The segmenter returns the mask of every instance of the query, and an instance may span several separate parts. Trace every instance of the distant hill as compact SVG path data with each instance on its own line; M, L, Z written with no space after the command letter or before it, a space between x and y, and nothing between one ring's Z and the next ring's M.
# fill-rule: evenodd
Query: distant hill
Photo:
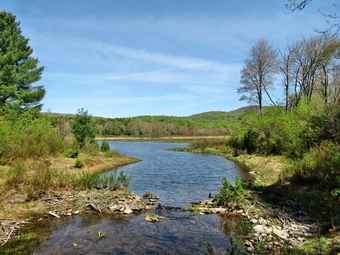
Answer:
M250 105L252 106L247 106L239 108L235 110L230 111L227 113L234 113L243 114L247 112L256 111L258 110L258 106L256 105ZM266 107L265 105L264 108Z
M223 135L231 133L231 131L239 128L242 122L243 116L246 112L254 111L258 108L255 106L247 106L229 112L219 111L213 111L200 113L185 117L169 116L148 116L150 115L122 118L111 118L97 117L93 116L93 121L99 135L126 135L130 136L149 135L153 136L166 135ZM48 113L42 113L52 118L53 121L60 119L64 119L64 121L55 121L56 125L60 125L60 123L70 123L76 115L74 114L65 114L46 112Z
M227 112L221 111L213 111L196 114L189 116L190 118L195 119L217 120L227 120L234 117L239 117L243 115L243 114L247 112L256 111L258 108L258 106L247 106L239 108L238 109Z
M114 119L120 119L141 120L152 123L159 122L170 122L174 119L179 120L189 120L187 119L200 120L204 119L207 120L227 120L231 118L231 117L240 116L247 112L254 111L258 110L258 106L253 105L251 106L247 106L236 109L228 112L222 111L212 111L200 113L188 116L180 117L176 116L156 115L146 115L133 117L113 118L107 118L99 116L92 116L93 118ZM43 112L41 113L48 116L61 117L68 117L72 118L76 116L76 114L69 114L50 112Z

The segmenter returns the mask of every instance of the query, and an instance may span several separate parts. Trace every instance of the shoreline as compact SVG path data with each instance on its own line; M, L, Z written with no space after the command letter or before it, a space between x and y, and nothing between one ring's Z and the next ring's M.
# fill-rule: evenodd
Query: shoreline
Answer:
M227 135L217 135L213 136L98 136L94 139L100 141L143 141L162 140L186 140L207 139L224 139L229 136Z
M32 199L29 194L19 190L10 190L6 192L0 198L1 205L0 210L0 248L13 238L21 227L43 218L76 215L93 211L101 212L105 208L109 208L115 205L123 204L124 208L120 207L118 211L113 210L112 213L125 214L130 214L135 211L151 209L149 204L144 202L137 196L124 187L117 190L87 188L79 190L75 187L61 187L56 189L38 190L38 197ZM74 159L63 157L50 157L47 159L40 159L38 162L48 163L49 167L61 169L65 172L70 172L74 176L80 176L86 174L99 174L129 164L135 163L141 160L118 153L113 157L108 157L101 154L93 155L82 153L81 155L84 159L85 163L84 167L79 169L74 167ZM105 202L98 198L101 197L107 198ZM33 163L28 161L24 163L29 165ZM32 162L37 164L37 161Z
M205 201L201 201L198 207L186 208L180 208L183 210L195 211L201 214L219 214L236 213L251 225L251 230L244 238L246 251L251 253L257 249L257 243L263 245L266 252L283 249L293 249L294 246L302 246L307 240L314 240L318 237L319 229L316 220L310 217L302 211L298 210L294 200L287 200L285 204L278 205L270 204L265 204L259 197L262 191L257 191L251 190L251 195L247 199L247 203L238 205L234 208L226 205L222 206L217 206L213 198ZM88 189L80 191L71 190L47 192L37 201L21 202L8 202L13 205L26 206L39 209L32 215L30 219L39 220L90 213L101 214L128 215L154 209L157 203L150 203L142 200L137 196L126 189L111 190L107 189ZM222 156L226 158L246 165L258 181L258 185L271 185L276 182L280 172L284 166L284 162L280 162L280 158L274 157L263 157L256 155L242 155L235 157L213 148L200 149L186 148L177 149L177 150L200 153L207 153ZM6 235L0 239L0 247L12 238L13 238L17 230L28 223L33 224L26 219L17 220L1 219L0 215L0 229L7 228ZM268 169L279 166L280 171L276 171L275 178L266 179ZM137 162L140 160L121 155L132 162L126 162L125 164ZM108 170L102 166L102 169L97 168L96 172L103 172ZM18 196L11 199L18 199Z
M228 211L241 214L247 221L251 223L252 229L249 231L244 243L247 251L251 253L255 250L257 242L261 243L260 249L267 252L264 254L271 254L275 249L288 251L293 253L298 252L309 254L315 254L312 252L318 252L318 254L326 254L340 246L340 235L335 232L331 227L331 220L327 218L328 213L332 218L332 212L333 208L324 198L326 194L321 191L315 193L314 187L292 185L288 182L283 182L280 178L280 174L289 161L285 158L281 156L266 156L243 154L234 156L222 147L192 148L191 147L175 149L181 151L209 154L221 156L227 159L246 166L255 179L255 183L247 186L246 190L251 193L250 197L246 197L247 205L241 204L237 204L237 209ZM304 210L303 203L306 199L310 199L311 203L321 204L315 207L313 212L311 208ZM213 206L213 200L208 199L199 205L204 208ZM326 253L320 252L321 242L323 242L322 247L327 251ZM328 231L325 231L325 226L320 226L327 221Z

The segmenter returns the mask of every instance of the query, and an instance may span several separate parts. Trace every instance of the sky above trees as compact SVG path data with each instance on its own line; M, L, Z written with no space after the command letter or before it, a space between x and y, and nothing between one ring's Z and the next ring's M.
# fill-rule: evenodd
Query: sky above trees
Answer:
M207 111L229 111L247 104L238 100L237 89L240 85L240 72L249 53L249 49L261 38L267 39L273 46L283 50L287 42L295 41L316 34L315 29L322 30L327 27L324 17L319 13L319 9L326 13L332 13L331 1L314 0L302 11L289 14L285 7L286 1L260 0L227 1L223 0L208 1L152 0L95 0L60 0L56 1L34 0L1 0L0 9L12 12L21 23L21 28L24 36L30 38L29 44L45 69L43 76L39 84L44 84L47 92L43 102L43 110L64 113L76 113L79 108L87 109L92 115L108 117L125 117L141 115L167 115L184 116ZM282 82L278 79L275 83L277 87L276 97L282 97Z

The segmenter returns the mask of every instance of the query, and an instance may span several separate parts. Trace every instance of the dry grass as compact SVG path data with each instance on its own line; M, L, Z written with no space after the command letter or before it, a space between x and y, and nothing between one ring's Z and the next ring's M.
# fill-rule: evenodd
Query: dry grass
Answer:
M20 220L34 216L51 209L50 201L48 197L52 195L63 197L75 192L80 194L90 192L89 190L80 191L77 185L86 174L90 175L99 173L113 169L123 165L140 161L118 153L103 153L99 152L95 155L81 152L80 156L84 159L84 168L78 168L74 167L75 159L66 157L62 155L38 160L27 160L20 162L24 167L25 171L23 175L16 176L16 181L10 185L8 183L11 177L9 172L14 166L0 166L0 189L1 193L0 200L0 219L13 219Z
M266 185L270 185L276 183L279 179L280 174L286 165L287 163L285 158L281 156L261 156L255 155L251 154L253 155L239 155L238 158L242 159L248 165L249 165L252 171L255 171L259 178L257 183L259 184Z
M0 171L0 195L1 193L0 201L4 201L4 197L12 194L19 193L35 198L37 191L68 189L83 188L79 186L82 179L91 175L105 172L123 165L140 161L137 159L128 157L119 153L106 153L98 152L95 156L93 153L89 154L81 152L80 156L85 165L80 168L76 168L75 165L76 159L66 157L62 155L36 160L31 159L14 163L14 161L11 166L1 166Z

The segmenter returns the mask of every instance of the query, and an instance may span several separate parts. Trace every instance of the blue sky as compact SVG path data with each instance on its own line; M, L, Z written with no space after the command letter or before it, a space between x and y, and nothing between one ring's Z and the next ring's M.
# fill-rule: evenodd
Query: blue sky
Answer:
M260 38L268 39L275 47L283 49L288 41L294 41L304 36L316 35L315 28L322 29L326 27L325 19L318 12L319 8L325 12L331 7L329 1L315 0L302 12L287 14L285 7L286 0L241 0L237 1L217 0L69 0L49 1L45 0L1 0L0 9L12 12L21 23L23 35L31 39L29 43L34 50L34 56L38 57L41 65L45 66L43 77L38 83L45 86L47 93L43 101L43 111L66 113L76 113L78 108L86 108L91 115L109 117L125 117L143 115L165 115L184 116L207 111L229 111L246 105L246 102L240 102L236 91L239 86L240 71L251 47ZM276 97L281 95L280 80L277 80Z

